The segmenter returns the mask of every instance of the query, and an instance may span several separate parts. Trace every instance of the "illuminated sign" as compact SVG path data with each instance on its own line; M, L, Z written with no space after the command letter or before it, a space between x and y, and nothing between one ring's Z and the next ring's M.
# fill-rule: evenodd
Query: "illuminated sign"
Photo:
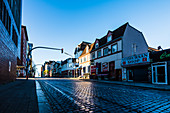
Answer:
M170 49L166 49L168 50L157 51L155 52L151 52L150 55L151 62L157 62L162 61L166 61L170 60Z
M160 57L160 59L162 59L170 57L170 52L168 55L165 51Z
M122 58L121 63L122 66L130 65L139 64L148 63L149 61L149 53L143 53L145 54L141 54L128 57L124 58Z

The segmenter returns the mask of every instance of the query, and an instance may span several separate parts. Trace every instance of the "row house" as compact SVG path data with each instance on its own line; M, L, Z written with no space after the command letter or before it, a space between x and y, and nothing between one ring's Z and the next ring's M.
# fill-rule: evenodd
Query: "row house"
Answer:
M82 74L80 76L86 79L89 79L90 75L90 67L91 69L90 65L91 67L90 62L90 53L94 45L94 43L92 44L85 45L87 46L84 48L84 50L78 59L79 59L80 74Z
M53 66L53 72L52 76L55 77L61 77L61 61L59 61L55 62L55 64Z
M41 77L52 77L53 75L54 67L55 61L51 61L47 62L47 60L42 67L41 72Z
M94 45L90 53L91 55L91 59L90 57L91 63L91 78L106 79L114 80L118 80L121 81L122 79L122 74L124 71L122 67L121 66L121 59L125 57L128 57L134 55L142 54L148 52L148 46L142 33L127 23L116 29L117 30L111 31L109 30L105 36L99 39L96 39L94 43ZM130 79L130 75L128 78Z
M34 69L33 65L34 66L32 58L32 52L30 52L30 54L27 59L28 65L28 76L30 77L34 77L34 70L33 67ZM27 54L33 47L33 43L28 43Z
M67 58L67 59L61 62L61 69L62 77L75 77L76 75L75 67L76 61L76 59L74 58Z
M76 59L76 63L75 68L77 78L78 77L82 75L81 71L82 73L81 69L82 70L80 66L79 65L79 58L80 56L83 52L87 45L92 44L89 42L83 41L79 44L78 44L74 51L74 58Z
M26 62L27 58L27 49L28 45L27 47L28 43L28 36L26 26L23 26L22 24L21 35L21 44L20 48L21 46L20 53L20 60L18 57L17 62L17 76L20 77L25 77L26 75L26 70L25 72L26 67L27 63L26 65L27 61Z

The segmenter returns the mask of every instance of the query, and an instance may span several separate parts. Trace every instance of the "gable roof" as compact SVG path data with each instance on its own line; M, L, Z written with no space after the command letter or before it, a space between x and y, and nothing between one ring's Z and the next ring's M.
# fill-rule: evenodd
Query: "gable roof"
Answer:
M79 46L75 48L75 50L74 54L75 54L80 51L83 51L85 49L86 45L91 44L90 42L83 41L78 45Z
M86 47L88 46L89 48L88 54L89 53L90 53L93 48L94 44L93 42L91 45L87 45L86 46L83 51L81 55L80 56L80 57L86 54Z
M107 43L107 38L109 33L111 33L112 37L112 40L114 40L124 35L125 30L127 26L129 23L128 22L118 28L116 30L112 31L109 30L107 34L100 39L95 39L98 40L99 40L99 47L100 47L106 44L111 42L112 41L108 42ZM92 51L95 50L95 45L92 50ZM96 41L95 40L95 42L96 42Z

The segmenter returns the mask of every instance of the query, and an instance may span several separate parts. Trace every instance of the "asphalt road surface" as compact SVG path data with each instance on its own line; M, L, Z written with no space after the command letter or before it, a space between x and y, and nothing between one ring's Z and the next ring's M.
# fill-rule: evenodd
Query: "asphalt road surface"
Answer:
M170 91L162 91L142 88L129 86L110 84L106 83L94 82L80 80L68 79L56 79L52 80L44 79L42 80L38 80L47 99L53 112L55 113L60 112L70 113L75 112L79 113L84 112L88 112L92 113L95 112L122 113L140 113L151 112L156 113L160 112L165 113L170 113Z

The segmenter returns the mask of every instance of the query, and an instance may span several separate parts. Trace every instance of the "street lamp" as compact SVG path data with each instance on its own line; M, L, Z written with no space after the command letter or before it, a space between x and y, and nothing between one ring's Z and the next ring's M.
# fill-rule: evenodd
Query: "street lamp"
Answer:
M37 46L39 47L35 47L30 50L29 51L27 55L27 58L29 58L30 53L35 49L40 49L38 48L44 49L57 50L61 50L61 53L63 53L63 48L61 49L57 48L53 48L49 47ZM26 80L28 80L28 75L29 77L28 72L28 66L30 61L27 59L26 72L26 77L27 75Z

